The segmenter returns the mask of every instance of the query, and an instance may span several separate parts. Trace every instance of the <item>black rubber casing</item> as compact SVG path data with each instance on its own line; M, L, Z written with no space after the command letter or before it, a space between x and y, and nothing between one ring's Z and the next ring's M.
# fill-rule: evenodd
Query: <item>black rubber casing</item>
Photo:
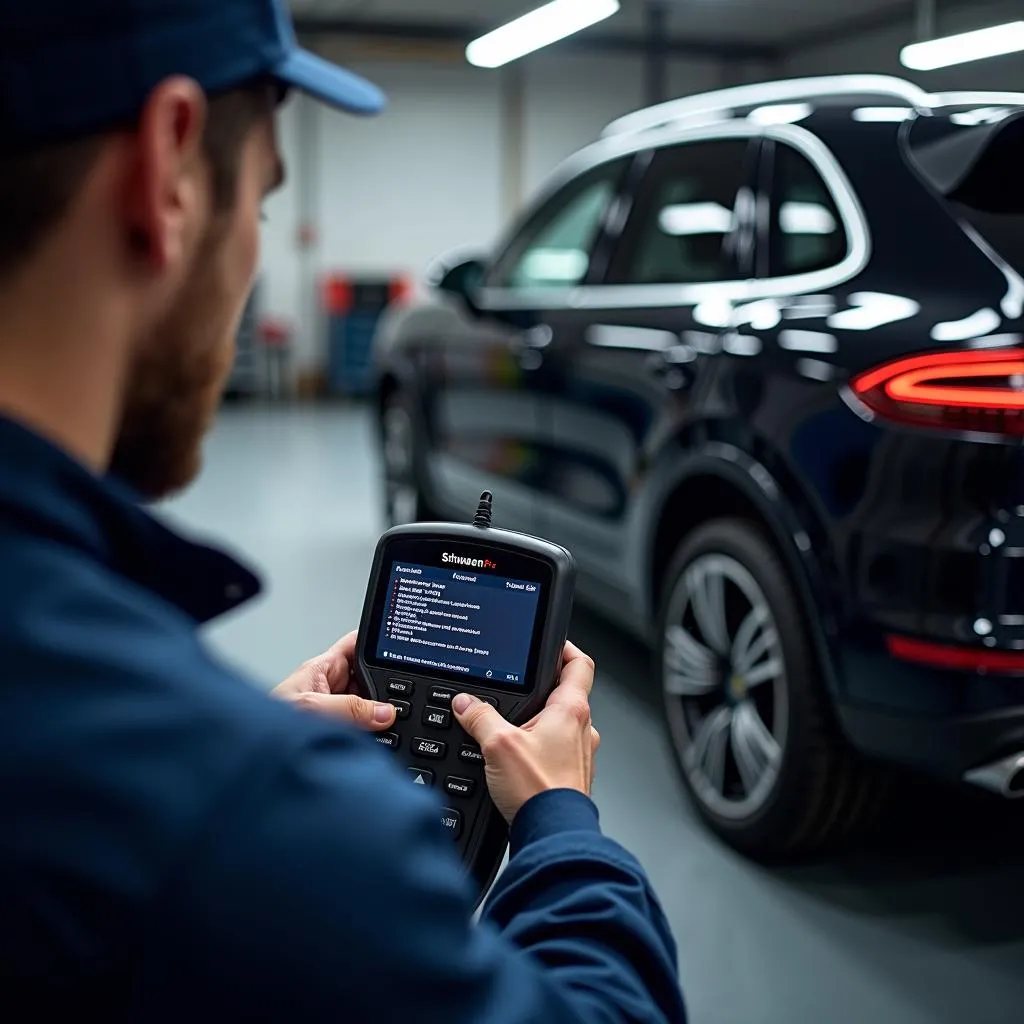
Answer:
M488 795L483 764L467 764L458 757L463 746L476 746L453 718L445 734L431 733L430 737L447 743L446 757L427 761L411 755L412 738L425 736L422 718L432 687L442 687L454 694L464 692L492 698L504 718L514 725L524 725L543 708L559 678L575 593L576 569L572 555L562 547L527 535L469 525L438 523L396 527L382 536L376 549L358 635L357 670L360 694L371 699L386 701L396 696L388 690L388 681L396 678L413 683L413 695L400 698L413 706L408 719L396 722L392 731L400 736L395 755L407 767L427 768L436 774L437 790L446 808L457 810L462 816L462 829L455 844L478 890L478 904L493 884L508 847L508 827ZM520 564L523 558L537 562L549 579L535 626L530 675L521 686L507 686L469 677L454 681L445 675L431 675L428 669L398 665L385 667L375 663L380 624L376 612L389 585L393 550L402 549L402 559L411 559L410 547L421 541L426 553L436 544L454 544L461 550L476 548L493 556L508 553ZM475 790L471 798L449 796L441 786L447 775L474 781ZM422 561L430 565L429 553Z

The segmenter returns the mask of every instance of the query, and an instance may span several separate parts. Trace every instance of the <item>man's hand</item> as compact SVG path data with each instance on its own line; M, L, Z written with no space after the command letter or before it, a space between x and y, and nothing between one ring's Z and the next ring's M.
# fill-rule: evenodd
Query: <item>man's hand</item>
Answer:
M354 694L354 664L357 633L350 633L322 655L307 662L296 672L272 692L273 697L289 702L301 709L311 711L376 732L392 727L397 712L391 704L369 701Z
M467 694L458 695L452 704L461 726L478 742L485 757L487 784L496 806L510 824L520 809L535 796L551 789L574 789L589 796L593 785L595 757L601 738L592 726L589 698L594 682L594 662L571 643L566 645L559 684L550 697L544 710L522 728L511 726L489 705Z

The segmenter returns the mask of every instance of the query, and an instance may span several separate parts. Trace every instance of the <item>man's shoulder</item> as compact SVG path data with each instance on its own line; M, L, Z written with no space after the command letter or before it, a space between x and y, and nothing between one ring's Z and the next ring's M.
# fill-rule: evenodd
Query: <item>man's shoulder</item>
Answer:
M0 689L0 787L26 795L33 786L61 796L77 789L78 798L149 809L171 828L203 815L217 794L258 750L285 750L301 740L302 722L247 680L220 663L205 648L192 621L174 607L93 560L56 546L26 542L16 546L0 537L0 556L6 568L0 580L0 654L4 684Z
M268 845L262 818L280 812L292 779L307 772L303 792L322 788L348 793L346 767L382 757L365 738L272 700L252 683L216 661L199 641L194 623L141 588L106 573L102 566L47 549L14 551L0 539L0 563L6 567L0 578L0 901L5 907L0 948L17 951L15 969L26 977L45 960L52 975L70 970L84 948L91 958L129 942L174 880L189 869L199 850L231 820L231 841L255 849ZM67 922L63 930L51 927L54 914ZM73 945L64 940L69 930L79 937Z

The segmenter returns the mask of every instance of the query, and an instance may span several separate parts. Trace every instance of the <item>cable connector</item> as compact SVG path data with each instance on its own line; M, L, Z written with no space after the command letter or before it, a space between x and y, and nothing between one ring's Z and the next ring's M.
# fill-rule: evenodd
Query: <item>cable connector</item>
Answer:
M489 528L492 522L493 500L493 496L491 492L485 491L481 496L477 511L473 521L473 525L478 528L485 529Z

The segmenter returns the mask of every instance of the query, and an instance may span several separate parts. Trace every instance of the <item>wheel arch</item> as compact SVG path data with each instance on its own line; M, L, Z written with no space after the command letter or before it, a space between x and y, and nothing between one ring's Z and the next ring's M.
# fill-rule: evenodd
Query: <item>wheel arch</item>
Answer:
M752 521L762 529L782 559L797 592L829 690L835 695L839 690L836 660L830 637L835 636L834 602L827 587L824 563L829 557L827 536L823 525L803 508L798 515L789 491L758 459L730 444L710 441L699 450L688 454L659 488L662 497L652 518L646 541L646 597L653 615L658 606L671 555L681 541L701 524L717 518L738 518Z

